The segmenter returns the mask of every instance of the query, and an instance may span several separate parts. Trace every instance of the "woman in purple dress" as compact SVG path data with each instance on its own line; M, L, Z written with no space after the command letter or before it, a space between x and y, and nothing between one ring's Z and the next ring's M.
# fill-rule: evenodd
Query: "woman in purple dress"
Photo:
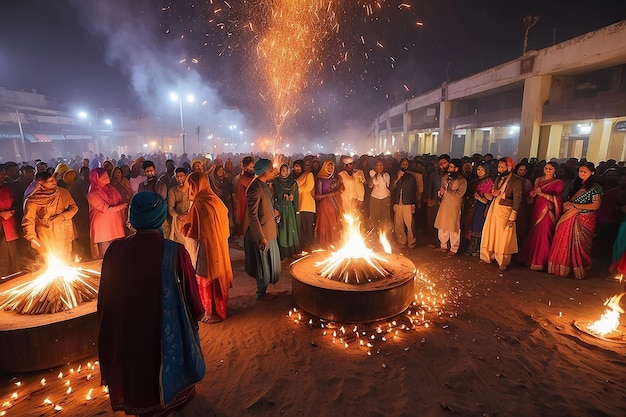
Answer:
M469 240L468 250L464 253L469 256L480 256L480 243L487 210L489 204L493 197L491 193L493 186L493 181L490 176L490 168L488 163L480 163L475 170L478 177L472 180L469 186L472 191L472 196L467 200L468 206L466 217L466 221L463 233L465 239Z

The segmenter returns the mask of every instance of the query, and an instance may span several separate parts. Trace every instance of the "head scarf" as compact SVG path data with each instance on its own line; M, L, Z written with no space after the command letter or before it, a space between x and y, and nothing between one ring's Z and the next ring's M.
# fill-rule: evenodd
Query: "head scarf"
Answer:
M71 169L69 169L63 174L62 178L64 182L68 185L68 187L72 185L76 179L77 174L75 170Z
M512 158L507 156L502 159L506 160L507 165L508 169L508 170L510 173L513 169L515 165L515 164Z
M218 278L222 294L226 294L232 285L233 276L229 253L228 240L230 233L228 210L225 205L212 189L207 174L202 172L194 172L189 175L188 181L195 194L194 199L189 211L188 220L190 224L188 237L203 242L205 253L208 279Z
M69 166L67 164L63 163L59 163L56 167L54 171L54 174L57 175L57 174L61 177L65 172L69 170Z
M328 159L323 163L321 168L318 173L317 176L319 178L327 179L333 176L333 174L328 175L327 170L327 168L330 163L334 164L333 160Z
M283 193L291 194L296 196L297 192L296 180L294 176L289 173L289 164L281 164L279 172L282 172L282 167L287 167L288 173L286 177L280 175L274 180L279 184L281 189Z
M95 168L90 171L89 179L90 183L89 193L98 193L104 202L105 201L109 206L114 206L120 204L122 200L119 191L110 184L110 181L107 181L109 173L103 168Z
M151 192L138 192L131 200L130 212L129 216L131 225L137 230L148 229L161 229L167 215L167 203L159 194Z
M202 170L204 170L204 164L202 160L198 158L194 158L191 162L190 166L192 170L195 163L200 163L202 167Z

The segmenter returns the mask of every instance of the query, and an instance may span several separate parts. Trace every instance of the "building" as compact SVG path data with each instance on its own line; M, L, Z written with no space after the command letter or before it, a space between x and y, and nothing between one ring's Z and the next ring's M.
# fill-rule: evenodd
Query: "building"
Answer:
M448 153L455 157L477 153L491 153L496 157L511 156L518 160L524 157L537 157L541 159L576 157L598 162L606 159L626 160L626 20L620 22L538 51L529 51L517 59L457 81L443 84L440 88L398 104L379 116L372 125L369 144L375 153L401 151L417 154L430 153L435 154Z
M9 90L0 86L0 162L58 158L89 157L101 153L108 157L114 152L118 154L151 153L164 149L168 152L181 152L180 138L176 129L169 129L161 124L160 119L148 118L140 116L129 117L117 111L107 112L100 108L90 113L76 114L66 111L55 98L43 95L34 90L30 92Z

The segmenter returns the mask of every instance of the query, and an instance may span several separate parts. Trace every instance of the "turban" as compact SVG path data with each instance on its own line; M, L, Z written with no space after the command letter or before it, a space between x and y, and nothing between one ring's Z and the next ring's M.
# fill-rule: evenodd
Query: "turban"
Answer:
M343 164L346 165L354 162L353 158L351 157L347 157L343 159Z
M270 161L269 159L261 158L254 165L254 172L256 176L260 176L264 174L266 172L270 165Z
M506 162L508 167L509 172L510 171L512 171L515 165L515 164L512 158L507 156L507 157L501 158L507 161Z
M63 181L69 186L73 184L76 178L77 174L75 170L71 169L68 169L63 175Z
M159 194L151 192L141 192L132 197L129 216L131 225L137 230L144 229L161 229L167 214L167 203Z
M62 175L63 174L67 171L69 170L69 168L67 164L63 163L59 163L56 167L54 173Z

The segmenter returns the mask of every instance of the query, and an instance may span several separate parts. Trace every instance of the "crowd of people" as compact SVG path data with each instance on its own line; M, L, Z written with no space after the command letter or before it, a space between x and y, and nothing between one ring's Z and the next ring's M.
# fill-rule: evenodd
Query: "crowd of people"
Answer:
M207 237L203 222L211 222L211 230L219 229L221 240L238 242L245 249L246 233L251 225L256 238L262 235L254 222L250 225L249 206L257 186L249 188L256 178L268 187L263 190L273 208L278 260L292 259L317 248L330 248L340 246L346 213L361 217L364 229L387 232L398 247L416 248L419 240L450 256L463 253L486 263L495 261L503 271L513 263L561 276L584 278L591 264L591 250L600 265L617 270L626 238L622 237L626 181L623 164L610 159L595 166L586 160L545 161L523 159L516 164L511 158L494 159L490 154L459 158L442 155L398 155L363 156L307 155L279 156L269 163L265 180L256 165L260 159L249 155L224 155L212 161L201 155L168 160L163 153L129 159L126 155L109 160L100 155L92 159L25 163L6 162L1 170L0 213L2 220L1 274L8 276L39 253L54 253L64 258L77 257L85 260L102 258L111 242L132 232L127 209L133 195L143 191L155 192L167 201L168 215L164 227L165 236L185 245L202 274L208 274L207 255L217 251L225 264L227 247L215 249L215 236ZM225 297L233 273L220 265L221 285L210 292ZM220 307L206 307L212 322L226 317ZM190 176L198 171L206 177ZM210 213L216 220L206 220ZM266 293L260 288L260 298Z
M142 414L167 414L193 397L193 385L205 373L197 333L197 320L211 325L227 319L228 294L234 280L229 248L238 244L245 254L245 271L256 280L256 299L273 300L267 286L279 280L282 261L290 261L318 248L331 250L340 246L348 215L358 219L366 236L388 235L397 249L408 251L422 244L451 257L460 254L478 258L479 263L496 263L501 271L515 264L563 277L586 278L592 261L613 272L626 273L626 169L623 162L608 160L597 164L572 158L564 161L525 159L515 163L511 157L495 158L490 154L459 158L444 155L394 155L364 156L307 155L277 156L227 155L211 160L201 155L168 159L163 153L132 159L123 155L116 159L96 158L0 164L0 275L9 276L52 255L67 261L103 259L98 314L101 322L99 344L103 381L109 384L113 409ZM145 333L133 334L131 322L150 320L151 343L145 343ZM127 380L137 366L159 384L148 385Z

